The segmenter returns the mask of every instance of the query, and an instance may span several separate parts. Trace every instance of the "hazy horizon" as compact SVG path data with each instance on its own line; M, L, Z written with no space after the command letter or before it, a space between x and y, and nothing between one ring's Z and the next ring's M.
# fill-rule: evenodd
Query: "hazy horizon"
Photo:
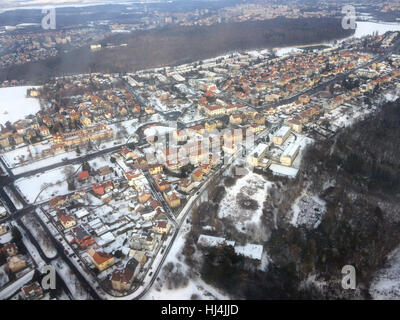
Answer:
M0 8L4 9L23 8L34 8L42 6L82 6L103 4L124 3L142 3L167 2L171 2L171 0L123 0L119 1L109 0L0 0Z

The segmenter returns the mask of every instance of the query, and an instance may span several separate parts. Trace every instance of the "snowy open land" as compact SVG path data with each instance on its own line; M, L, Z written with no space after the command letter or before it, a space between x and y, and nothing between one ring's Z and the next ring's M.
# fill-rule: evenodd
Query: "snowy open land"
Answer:
M188 279L188 282L186 286L175 289L168 289L166 284L160 275L162 272L161 270L159 275L160 281L156 280L156 281L148 292L143 298L145 300L190 300L193 295L197 295L198 299L207 300L227 300L231 298L222 294L216 289L205 283L200 278ZM188 271L188 267L183 260L182 250L185 242L185 237L190 227L186 222L182 227L164 263L164 266L170 262L174 263L176 269L179 263L179 269L185 275Z
M400 248L396 248L388 257L388 261L386 266L379 271L377 273L371 283L370 289L370 293L373 298L377 300L396 299L396 300L400 299Z
M34 114L40 110L39 100L35 98L26 98L27 89L32 88L31 86L22 86L20 87L12 87L0 88L0 124L5 124L8 120L12 123L18 120L23 119L30 114Z
M248 174L237 180L235 185L226 189L226 195L220 204L218 215L221 218L227 217L232 218L235 222L236 229L240 232L246 233L248 224L259 225L262 214L263 205L268 191L272 183L267 181L261 176L250 171ZM245 206L247 201L256 202L252 204L249 203L249 209L241 208L238 202L243 202ZM256 204L256 208L252 206Z
M47 201L54 197L58 195L64 195L69 193L68 189L68 185L66 179L65 168L70 167L70 171L74 172L78 169L79 165L71 166L62 167L44 172L27 178L22 178L17 180L15 184L26 198L29 203L40 202Z
M355 32L354 37L359 38L363 37L367 35L372 35L372 33L377 32L379 36L389 31L400 31L400 24L396 23L373 22L362 21L358 21L357 20L356 25L357 23Z

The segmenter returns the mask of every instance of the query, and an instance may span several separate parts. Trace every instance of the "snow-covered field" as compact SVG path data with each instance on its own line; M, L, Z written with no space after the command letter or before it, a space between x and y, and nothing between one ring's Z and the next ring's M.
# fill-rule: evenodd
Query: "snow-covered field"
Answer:
M12 123L18 120L23 119L30 114L34 114L40 110L39 100L35 98L26 98L27 89L32 88L31 86L22 86L20 87L12 87L0 88L0 124L5 124L8 120Z
M66 167L61 167L56 169L51 170L26 178L22 178L17 180L15 184L26 198L29 203L39 202L43 202L49 200L54 197L58 195L64 195L69 193L68 189L68 185L66 181L66 176L64 172ZM77 170L79 166L75 165L76 166L71 165L71 172Z
M357 21L356 24L357 24L356 29L354 36L354 37L359 38L360 38L367 35L373 35L371 34L377 31L379 35L383 34L388 31L400 31L400 24L396 23L371 22L362 21Z
M296 47L284 47L282 48L275 48L276 55L279 57L280 57L291 54L302 51L300 49Z
M260 223L260 219L262 215L263 203L265 200L267 194L268 188L270 188L272 183L267 181L261 176L250 171L247 175L237 180L235 185L226 189L226 195L220 204L218 215L220 218L227 217L231 218L235 221L235 225L238 231L246 233L248 224L258 225ZM240 208L236 198L240 195L248 199L255 200L257 203L257 210Z

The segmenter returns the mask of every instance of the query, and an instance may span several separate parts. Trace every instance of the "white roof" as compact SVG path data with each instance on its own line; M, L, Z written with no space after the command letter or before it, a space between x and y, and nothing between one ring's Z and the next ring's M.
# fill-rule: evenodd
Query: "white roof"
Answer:
M128 255L129 254L131 249L128 247L122 247L121 250L124 255Z
M100 238L99 244L104 245L114 241L115 239L115 238L111 232L106 232L108 233L103 234Z
M88 210L84 208L82 208L78 210L75 213L75 214L77 218L81 218L89 214Z
M247 244L244 246L235 246L235 248L234 249L236 254L245 256L246 257L256 260L260 260L262 259L263 247L262 245L252 244Z
M101 224L102 226L102 221L98 218L96 218L96 219L89 222L88 225L92 228L96 228L100 227Z
M104 225L102 225L102 226L98 228L97 227L95 231L98 236L99 236L104 233L108 231L109 229L109 227Z
M198 244L209 247L212 247L217 246L223 244L234 246L235 242L233 241L228 241L224 238L211 236L205 235L201 234L203 235L200 235L198 240Z
M272 172L279 175L283 175L293 177L297 176L298 171L299 170L294 168L280 165L276 164L271 164L269 168L270 168Z
M290 132L291 128L288 126L282 126L275 134L276 137L282 137L286 135L289 130Z
M262 144L258 144L256 148L251 152L250 156L253 156L253 158L256 153L258 157L259 156L268 148L268 145L266 144L260 143Z
M283 157L288 157L292 158L297 151L300 147L301 146L297 143L293 143L287 147L282 154Z

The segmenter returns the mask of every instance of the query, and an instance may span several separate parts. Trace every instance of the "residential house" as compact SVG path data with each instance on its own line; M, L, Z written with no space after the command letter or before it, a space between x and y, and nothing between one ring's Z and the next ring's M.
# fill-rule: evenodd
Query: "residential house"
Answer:
M138 261L142 268L144 266L147 261L147 256L145 252L144 251L134 250L133 250L132 254L133 258L134 258Z
M88 117L81 117L80 121L83 126L86 127L91 126L92 124L92 122L90 118Z
M87 180L90 177L89 172L90 171L84 170L86 171L82 171L78 173L78 181L82 182Z
M282 145L290 135L290 127L286 126L282 126L275 134L273 138L273 143L276 145Z
M110 267L114 264L114 258L112 254L109 254L99 250L96 251L94 248L92 248L88 250L88 254L92 261L96 267L100 272Z
M57 214L57 216L61 224L64 228L64 229L68 229L75 226L76 224L75 216L72 214L66 214L65 212L61 211L60 210Z
M171 224L167 221L156 221L154 225L153 226L153 230L155 233L164 234L168 234L171 228Z
M230 124L235 125L239 125L243 123L244 117L242 114L231 114L229 118Z
M106 165L107 166L104 166L98 169L98 175L103 176L105 176L111 173L111 171L110 167Z
M149 192L144 191L139 194L139 202L142 203L146 203L151 197L151 193Z
M72 241L70 242L73 244L77 244L80 248L81 249L85 249L95 243L95 239L81 226L77 226L72 229L74 236L74 237Z
M127 263L124 269L123 270L115 269L112 274L111 281L112 287L114 290L121 291L125 291L130 290L132 283L139 272L141 266L139 262L134 258L131 258Z
M184 178L186 179L181 179L179 183L179 190L186 193L190 193L191 189L192 191L194 187L194 185L191 179L190 179Z
M10 242L8 243L6 243L0 250L1 253L5 254L9 257L13 256L17 254L18 254L18 249L16 245L14 243Z
M201 168L196 169L192 174L192 177L194 181L198 182L202 181L203 177L203 172Z
M177 196L176 192L172 191L168 192L170 193L163 193L165 199L171 208L175 208L180 206L181 204L181 199Z
M16 134L13 135L13 138L16 145L21 144L24 142L23 137L20 135L16 133Z
M97 183L92 185L92 189L96 196L103 196L104 194L113 190L114 186L112 181L105 181L107 182L103 182Z
M200 168L202 171L203 175L208 175L211 170L211 166L212 168L211 164L203 164L199 166L201 167Z
M30 300L37 300L43 297L43 291L39 284L36 282L23 286L22 289L21 289L24 295L25 299Z
M144 178L143 174L138 170L136 169L126 172L124 172L124 175L125 177L128 181L129 186L133 186L134 187L136 186L135 182Z
M164 192L170 189L170 185L168 181L168 180L163 179L161 175L159 174L154 176L153 177L153 178L156 184L158 190L162 192Z
M150 164L149 166L148 164L148 169L150 174L153 175L159 174L163 172L163 168L161 164Z
M15 273L27 267L27 263L23 257L19 255L15 255L13 256L8 258L7 261L7 267L11 272Z
M6 138L0 139L0 143L1 147L5 148L9 146L10 144L9 138L7 136Z
M146 106L145 109L145 113L148 115L154 114L155 112L154 108L151 106Z
M302 130L302 125L300 121L296 119L292 119L287 121L287 125L290 126L291 129L296 132L300 133Z
M59 208L63 206L66 202L66 198L62 196L56 196L50 200L49 204L52 209L57 208Z
M124 146L120 148L122 149L121 150L120 152L122 156L125 160L133 159L137 159L138 157L133 151Z
M0 236L1 236L7 233L8 231L8 229L6 225L5 224L1 224L0 227Z

